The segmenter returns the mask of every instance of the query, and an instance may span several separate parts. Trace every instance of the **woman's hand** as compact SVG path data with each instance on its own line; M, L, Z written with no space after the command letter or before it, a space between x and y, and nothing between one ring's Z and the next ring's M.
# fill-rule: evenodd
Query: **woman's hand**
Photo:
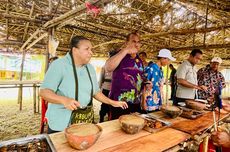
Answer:
M126 102L122 101L114 101L110 104L114 107L121 107L123 109L127 109L128 108L128 104Z
M72 111L76 109L78 108L76 107L80 107L80 103L73 99L72 99L65 101L63 104L65 108L71 110Z

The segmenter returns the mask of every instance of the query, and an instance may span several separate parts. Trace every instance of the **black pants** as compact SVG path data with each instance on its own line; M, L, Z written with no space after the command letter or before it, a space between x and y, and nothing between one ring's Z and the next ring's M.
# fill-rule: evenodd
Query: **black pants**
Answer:
M105 118L106 114L109 114L109 105L104 103L102 103L101 106L100 113L99 111L100 118L99 122L104 122L104 116ZM108 90L103 89L102 92L104 95L108 97L110 91Z
M176 94L176 85L171 85L171 99L173 100L175 98Z
M110 106L110 109L109 120L112 120L117 119L122 115L128 114L136 112L142 113L140 104L132 104L128 103L128 107L127 109L123 109L119 107L114 107Z

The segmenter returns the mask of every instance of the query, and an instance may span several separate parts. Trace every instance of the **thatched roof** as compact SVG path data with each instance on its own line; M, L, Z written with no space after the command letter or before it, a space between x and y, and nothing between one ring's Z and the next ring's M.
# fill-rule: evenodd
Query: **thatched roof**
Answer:
M45 53L48 39L48 34L53 32L55 39L59 40L58 54L64 54L68 51L70 39L74 35L83 35L92 40L95 51L95 56L102 57L107 56L107 52L115 48L120 45L131 31L139 31L142 38L142 51L146 51L151 59L162 48L168 48L173 51L173 55L177 57L177 61L185 60L192 48L201 48L205 53L203 62L209 62L212 57L217 55L223 58L225 65L230 65L230 0L135 0L91 0L87 1L79 0L41 0L37 1L27 0L0 0L0 40L1 52L7 51L10 52L20 52L24 50L31 53ZM86 3L91 4L100 8L100 13L96 16L90 11L86 9Z

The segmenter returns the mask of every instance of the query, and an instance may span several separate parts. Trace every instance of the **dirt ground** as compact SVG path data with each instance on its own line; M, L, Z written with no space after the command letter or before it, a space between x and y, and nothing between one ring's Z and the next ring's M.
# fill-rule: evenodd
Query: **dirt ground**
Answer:
M41 114L34 114L33 109L32 99L28 101L23 101L23 104L22 111L19 110L19 104L17 104L17 101L8 101L0 102L0 141L4 141L6 140L29 136L39 134L40 128L40 122ZM98 122L98 115L100 107L100 103L96 101L94 101L95 121Z

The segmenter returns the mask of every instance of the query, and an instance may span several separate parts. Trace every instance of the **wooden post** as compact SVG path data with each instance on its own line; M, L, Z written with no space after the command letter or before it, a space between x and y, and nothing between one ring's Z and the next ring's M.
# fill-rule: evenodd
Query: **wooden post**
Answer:
M36 113L36 84L33 84L33 101L34 109L34 113Z
M36 88L37 92L37 96L38 106L38 113L40 113L40 101L39 90L39 86L38 84Z
M20 108L18 109L22 110L22 103L23 97L22 99L23 91L23 85L21 84L19 85L18 96L18 103L20 104ZM25 60L26 50L23 50L22 58L21 67L20 75L19 80L22 81L23 77L24 62Z

